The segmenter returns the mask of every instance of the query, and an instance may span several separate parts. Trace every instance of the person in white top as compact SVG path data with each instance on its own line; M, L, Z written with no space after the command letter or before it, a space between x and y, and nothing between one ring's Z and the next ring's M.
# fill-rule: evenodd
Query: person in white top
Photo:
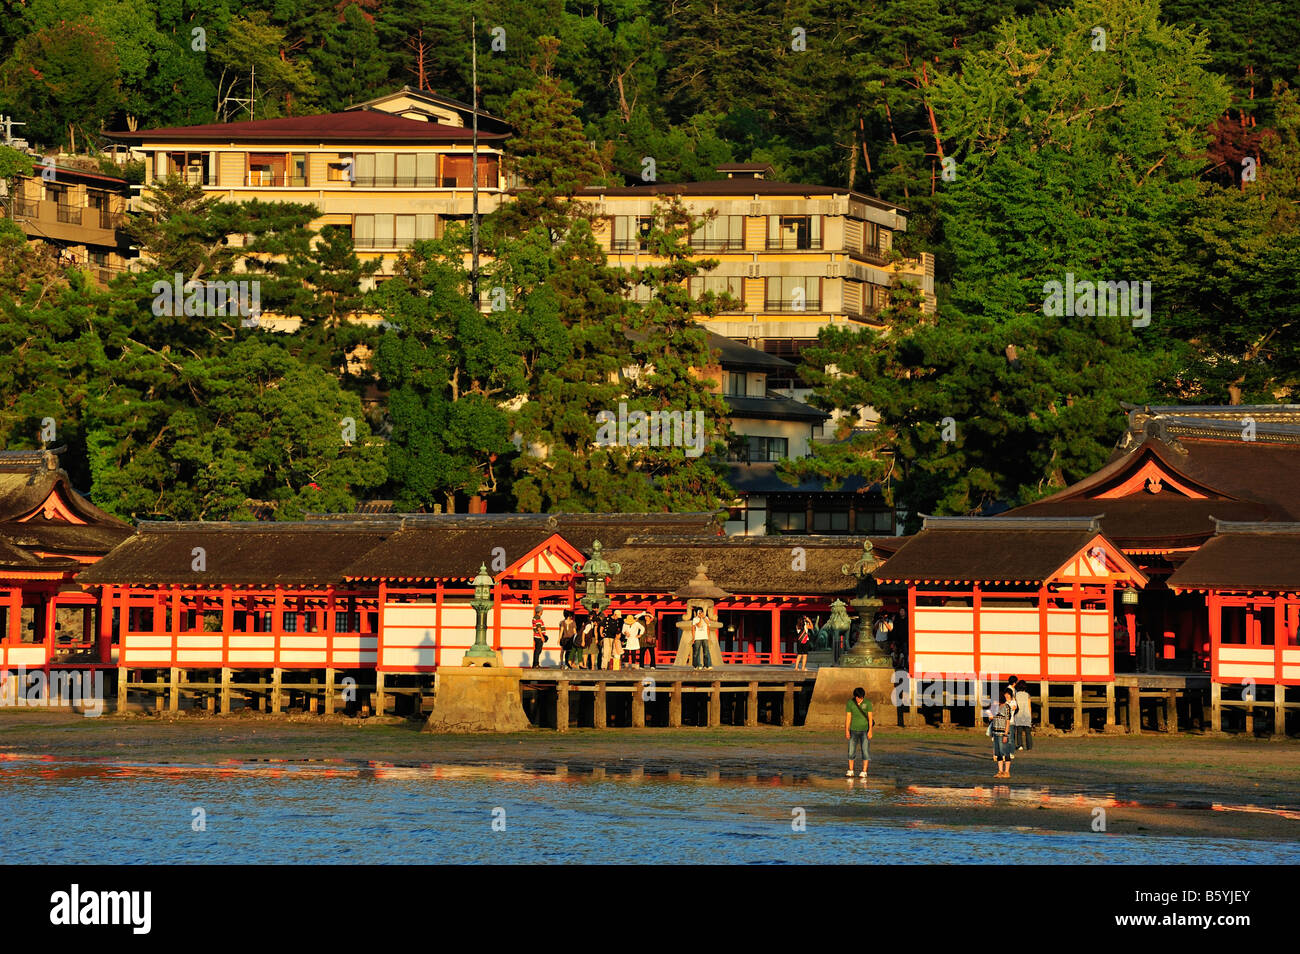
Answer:
M693 640L692 653L693 668L698 669L711 668L709 641L709 628L702 609L697 607L694 612L691 627Z
M1017 750L1032 750L1032 705L1031 698L1027 690L1028 686L1024 680L1017 680L1015 688L1015 699L1016 707L1012 721L1015 736L1014 740Z
M644 631L644 626L637 617L629 615L624 618L622 631L624 642L624 656L628 667L639 667L638 661L640 657L640 638Z

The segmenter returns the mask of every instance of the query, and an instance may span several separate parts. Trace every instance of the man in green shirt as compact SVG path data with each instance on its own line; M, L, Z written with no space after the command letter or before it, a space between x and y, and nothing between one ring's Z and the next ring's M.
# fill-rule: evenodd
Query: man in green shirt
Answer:
M855 750L860 753L861 765L860 778L866 778L868 773L869 749L869 741L873 735L874 717L871 702L865 699L865 690L860 687L854 689L852 697L846 704L845 737L848 741L848 766L847 777L852 777L855 754Z

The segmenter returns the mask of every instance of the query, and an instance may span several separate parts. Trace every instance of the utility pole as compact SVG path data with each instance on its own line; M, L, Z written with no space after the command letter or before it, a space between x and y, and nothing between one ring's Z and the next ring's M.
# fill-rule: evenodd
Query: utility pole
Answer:
M474 307L479 308L478 282L479 276L479 194L478 179L479 175L478 152L478 117L476 39L476 18L472 16L471 24L472 66L472 125L473 129L472 142L472 230L471 296Z

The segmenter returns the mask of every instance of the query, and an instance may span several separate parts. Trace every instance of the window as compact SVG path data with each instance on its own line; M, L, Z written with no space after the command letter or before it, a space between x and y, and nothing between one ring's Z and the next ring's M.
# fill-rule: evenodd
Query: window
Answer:
M292 186L303 187L307 185L308 174L307 169L307 158L305 153L290 154L289 161L289 169L287 185Z
M716 296L729 296L734 302L734 310L741 310L744 306L744 278L739 276L702 276L690 278L688 282L688 291L692 298L699 299L706 293L711 293Z
M858 511L856 515L856 531L861 533L893 534L893 511Z
M773 215L769 217L767 248L771 249L792 250L810 250L822 248L821 216L793 216Z
M849 528L848 513L845 509L844 511L819 512L813 513L813 528L816 533L847 533Z
M435 238L437 230L437 217L431 214L405 215L377 214L373 215L356 215L352 224L353 243L355 248L408 248L414 240Z
M788 458L788 438L781 438L749 435L743 437L743 442L739 450L732 454L730 459L752 462L770 462L782 460Z
M746 374L742 372L724 371L722 372L723 394L734 396L746 396Z
M293 612L285 612L283 615L283 625L282 630L286 633L293 633L298 632L298 614Z
M772 510L769 517L769 529L773 532L806 532L806 511L800 510Z
M360 153L355 155L355 184L360 187L373 188L434 188L438 186L437 165L439 157L437 153L411 152L407 153ZM346 165L341 163L338 179L347 179ZM464 174L467 182L471 165L467 159L464 166Z
M248 157L248 170L245 184L250 187L274 187L286 185L287 158L285 154L261 153L250 153Z
M774 276L766 279L767 285L766 302L765 306L767 311L793 312L806 311L817 311L820 307L820 278L800 276Z
M329 162L327 166L327 181L334 182L348 181L355 177L355 157L347 155L340 155L337 160Z
M160 152L155 154L156 160L155 175L161 179L173 175L178 175L189 185L214 185L215 163L208 152Z
M335 632L341 633L358 632L360 628L360 614L354 612L336 611L335 616Z
M469 154L455 154L442 156L442 180L440 184L444 188L472 188L473 157ZM480 156L478 168L478 186L483 187L496 187L499 179L499 158L495 156Z
M691 237L690 243L693 249L705 251L744 250L745 244L745 217L738 215L717 216L700 226Z
M654 222L653 216L614 216L613 221L613 242L612 247L614 251L644 250L646 246L645 239L653 228Z

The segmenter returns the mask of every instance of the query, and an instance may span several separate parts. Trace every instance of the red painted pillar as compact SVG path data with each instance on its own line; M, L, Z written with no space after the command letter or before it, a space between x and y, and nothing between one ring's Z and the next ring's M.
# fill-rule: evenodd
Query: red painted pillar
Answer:
M111 585L100 586L99 613L99 632L97 646L97 655L101 663L107 664L111 662L112 615L113 589Z
M771 642L770 663L774 665L780 664L782 656L781 649L781 638L782 634L780 618L781 614L779 603L771 609Z
M1221 632L1222 614L1218 595L1212 591L1207 594L1207 610L1211 645L1210 662L1210 670L1212 679L1217 679L1221 640Z

